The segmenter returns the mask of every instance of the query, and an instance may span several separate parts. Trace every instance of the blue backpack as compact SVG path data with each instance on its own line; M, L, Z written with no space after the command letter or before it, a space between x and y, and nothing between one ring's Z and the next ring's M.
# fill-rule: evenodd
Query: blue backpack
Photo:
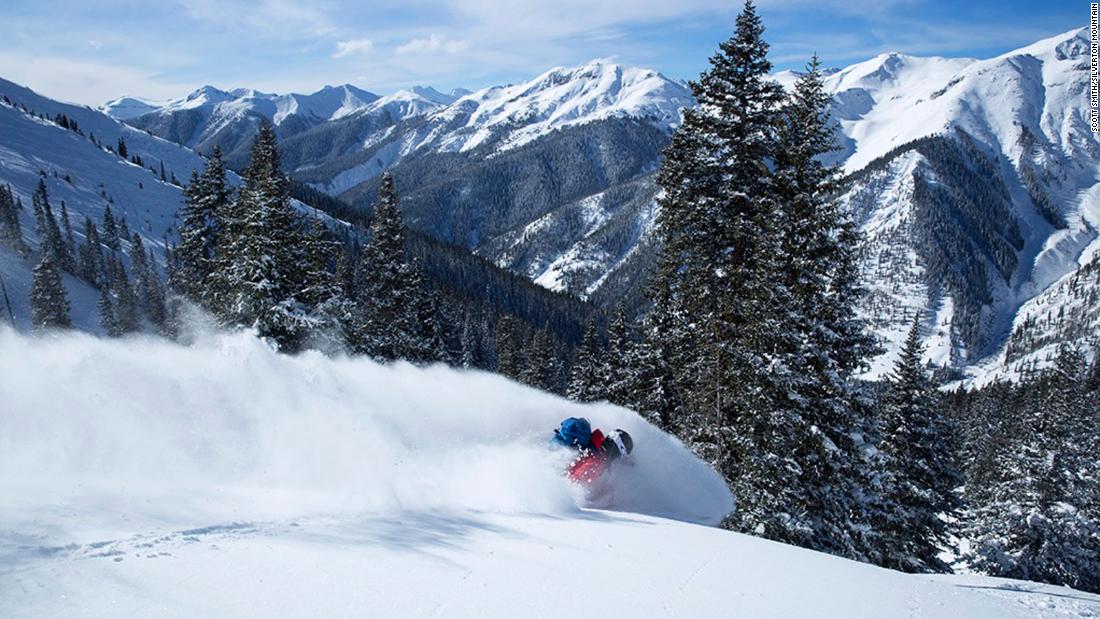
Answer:
M587 419L570 417L564 420L561 424L560 428L555 431L554 441L564 446L589 449L591 446L590 440L592 432L590 423Z

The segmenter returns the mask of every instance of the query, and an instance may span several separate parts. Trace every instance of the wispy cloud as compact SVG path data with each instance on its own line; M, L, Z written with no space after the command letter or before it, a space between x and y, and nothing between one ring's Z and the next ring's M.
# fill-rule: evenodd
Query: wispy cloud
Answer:
M433 34L426 38L420 38L411 40L397 47L395 53L402 55L427 54L436 54L440 53L451 54L456 54L465 51L468 47L468 42L461 40L453 40L437 34Z
M176 0L190 18L220 28L231 30L246 30L251 34L266 38L293 39L309 36L323 36L333 34L337 29L325 11L311 3L288 0Z
M151 97L180 96L203 83L305 93L324 84L360 79L360 86L381 92L417 85L478 87L527 79L552 66L580 63L596 57L618 56L621 62L654 68L672 77L695 78L719 42L730 35L741 0L408 0L167 0L150 4L131 0L50 0L0 0L0 28L7 52L0 54L0 77L20 81L49 95L94 105L124 93ZM962 4L948 0L758 0L777 68L798 67L816 50L832 66L863 60L887 49L919 54L991 56L1084 23L1079 10L1049 3L1042 8L1023 0L978 0Z
M115 63L50 56L39 56L22 52L0 52L0 65L3 69L2 77L17 83L26 84L45 95L79 103L98 104L119 96L128 94L142 96L154 99L164 99L176 96L192 88L191 84L165 82L147 71Z
M332 58L340 59L350 55L359 55L368 54L374 51L374 45L372 41L368 39L351 39L353 40L341 41L336 42L335 50L332 54Z

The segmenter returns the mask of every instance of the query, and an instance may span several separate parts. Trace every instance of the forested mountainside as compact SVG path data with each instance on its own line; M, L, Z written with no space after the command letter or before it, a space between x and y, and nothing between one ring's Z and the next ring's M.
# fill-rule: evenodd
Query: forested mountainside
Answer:
M1087 36L1080 29L989 59L918 57L893 52L824 74L840 149L829 157L851 175L840 200L856 209L866 242L862 269L870 294L864 307L886 345L886 354L872 364L871 376L891 364L910 315L919 308L931 312L923 333L933 361L957 369L1000 366L1010 333L1028 328L1024 305L1066 279L1096 254L1100 144L1087 127ZM685 86L650 71L595 61L579 67L554 69L526 83L492 88L461 96L426 93L423 104L381 114L377 103L347 104L335 115L311 114L310 126L298 130L270 104L268 113L279 125L287 169L295 178L369 213L381 171L390 169L404 195L403 208L410 227L470 251L550 289L570 291L607 309L621 303L638 311L646 305L641 292L653 270L656 187L653 174L682 108L692 102ZM228 113L266 100L251 91L223 95L217 124L206 111L216 93L203 91L190 104L178 102L127 120L172 140L196 144L188 117L203 110L207 134L199 149L218 143L236 153L264 114L255 111ZM1050 328L1043 341L1088 340ZM782 71L775 78L788 87L799 74ZM188 125L181 133L167 125Z
M0 272L5 292L0 313L22 330L31 329L32 270L45 253L56 252L57 271L67 296L74 327L103 335L117 329L166 332L164 281L170 272L186 195L184 189L193 172L201 172L208 161L190 149L150 135L90 109L57 102L9 82L0 82L0 163L0 208L6 221L0 226ZM445 243L415 232L408 236L407 258L420 264L429 286L437 291L439 318L447 355L459 363L465 345L470 366L497 368L497 323L508 317L504 344L522 352L534 344L536 334L546 331L538 345L558 346L564 359L580 339L586 320L597 317L588 303L545 289L455 245ZM367 239L368 213L349 209L324 194L299 185L294 205L307 219L322 221L353 260ZM566 378L563 367L548 381L547 388L563 391ZM229 173L229 185L239 185L242 179Z

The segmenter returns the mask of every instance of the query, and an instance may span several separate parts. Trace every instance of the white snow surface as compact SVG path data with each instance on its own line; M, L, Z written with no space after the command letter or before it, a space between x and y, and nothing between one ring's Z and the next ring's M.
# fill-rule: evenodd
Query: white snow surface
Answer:
M150 100L139 97L123 96L107 102L97 109L102 112L113 118L120 120L125 120L137 117L150 112L154 111L167 103Z
M986 618L1096 616L1100 598L1068 589L986 578L907 575L708 527L733 507L721 478L680 445L629 411L605 404L579 405L486 374L438 367L382 366L367 360L278 355L247 333L209 337L188 348L153 339L104 340L81 334L31 337L0 330L0 472L0 614L11 616L273 616L296 617L574 616L607 606L618 616L767 617L959 617ZM595 511L560 474L569 455L548 445L549 430L567 415L585 415L602 428L623 427L635 437L633 464L616 470L614 501Z
M360 111L378 99L377 95L348 84L337 86L325 86L316 92L308 94L291 93L285 94L265 93L254 89L240 88L227 91L208 85L202 87L182 98L158 103L131 97L124 97L109 102L99 109L115 118L121 120L153 112L169 113L184 110L203 110L211 116L219 118L231 118L247 111L257 112L278 125L289 115L298 114L321 120L334 120ZM149 108L139 113L131 113L142 108L137 104L141 104Z
M597 59L576 67L556 67L525 83L483 89L465 96L433 115L433 120L445 122L450 132L443 136L431 136L442 150L471 150L504 131L502 150L519 146L560 128L612 117L644 118L666 129L678 126L683 108L693 104L692 95L686 86L649 69L629 67L604 59Z

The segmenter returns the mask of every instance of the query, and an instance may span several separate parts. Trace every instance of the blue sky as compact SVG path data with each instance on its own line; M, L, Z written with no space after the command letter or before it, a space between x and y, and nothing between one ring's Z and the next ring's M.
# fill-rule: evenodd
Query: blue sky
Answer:
M742 2L706 0L433 0L361 1L306 0L3 0L0 4L0 77L25 84L49 96L94 105L123 94L155 98L179 97L206 83L224 88L247 87L276 92L310 92L326 84L351 83L381 94L415 84L473 88L528 79L553 66L577 64L593 58L612 57L623 63L654 68L674 78L695 78L718 43L729 35ZM903 0L759 0L776 68L799 68L815 49L827 66L844 66L890 50L922 55L989 57L1087 24L1088 2Z

